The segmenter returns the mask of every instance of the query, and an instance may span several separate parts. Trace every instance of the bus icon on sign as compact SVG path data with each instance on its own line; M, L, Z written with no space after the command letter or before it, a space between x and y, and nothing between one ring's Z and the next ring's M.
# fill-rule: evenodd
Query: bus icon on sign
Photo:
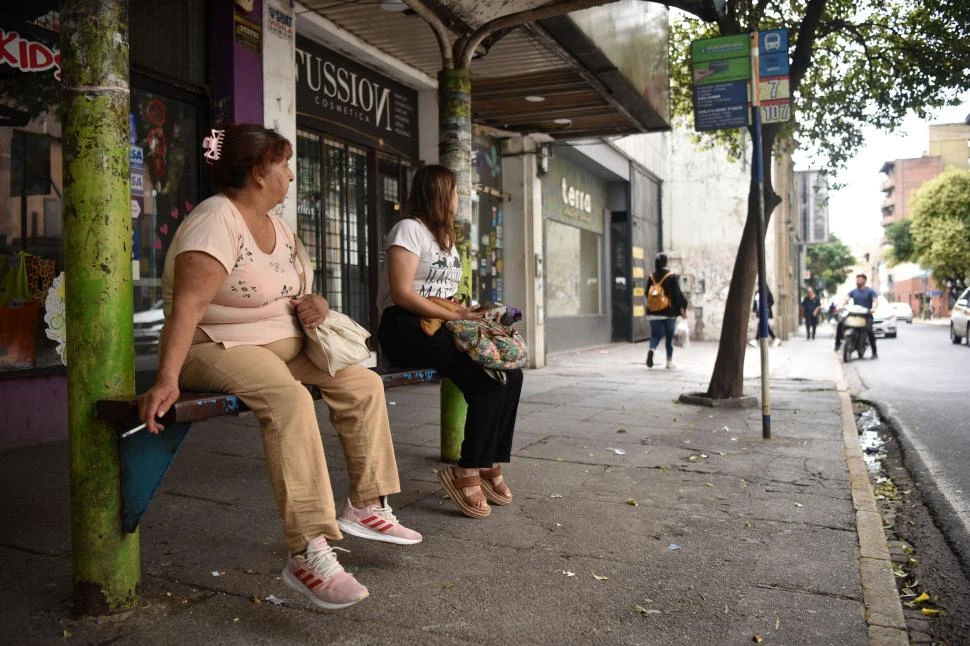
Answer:
M781 35L778 33L769 33L764 35L764 47L765 51L772 51L781 49Z

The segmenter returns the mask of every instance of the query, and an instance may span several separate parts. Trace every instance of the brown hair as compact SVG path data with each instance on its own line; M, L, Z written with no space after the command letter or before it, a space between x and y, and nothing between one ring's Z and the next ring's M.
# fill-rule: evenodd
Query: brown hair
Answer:
M255 124L235 124L227 127L221 143L220 158L210 165L210 176L214 189L220 192L233 193L243 189L246 180L255 169L265 169L271 165L285 160L293 151L292 144L284 137L274 130Z
M453 215L451 211L452 192L457 186L455 174L446 167L439 165L428 165L419 168L414 177L406 207L406 217L417 219L426 225L443 251L447 254L456 243L456 236Z

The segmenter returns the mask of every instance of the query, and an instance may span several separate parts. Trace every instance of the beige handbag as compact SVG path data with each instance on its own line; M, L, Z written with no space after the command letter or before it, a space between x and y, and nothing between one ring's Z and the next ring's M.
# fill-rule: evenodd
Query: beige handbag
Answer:
M332 376L340 370L368 359L372 355L365 342L371 334L349 316L331 309L323 323L313 329L301 325L305 334L304 353L319 368ZM294 235L297 256L302 269L303 287L300 293L300 297L312 292L312 262L298 237Z

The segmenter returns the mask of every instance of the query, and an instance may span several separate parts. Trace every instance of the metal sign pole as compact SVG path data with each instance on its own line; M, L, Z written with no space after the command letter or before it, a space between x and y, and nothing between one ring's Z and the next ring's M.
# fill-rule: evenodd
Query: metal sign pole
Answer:
M759 208L757 238L758 284L758 310L759 316L758 331L761 365L762 426L763 439L771 439L771 416L768 350L769 346L768 323L768 305L766 271L764 183L764 163L763 158L760 89L759 46L758 32L754 32L750 35L751 41L750 51L752 72L751 81L751 106L753 125L754 167L758 188L758 204Z

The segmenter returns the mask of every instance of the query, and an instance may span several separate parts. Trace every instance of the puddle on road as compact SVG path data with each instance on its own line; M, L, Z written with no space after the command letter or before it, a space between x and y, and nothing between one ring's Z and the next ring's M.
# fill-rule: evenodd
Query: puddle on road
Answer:
M856 404L857 425L860 435L860 442L864 459L870 474L877 477L877 485L879 481L879 477L884 471L883 465L886 458L885 448L886 440L881 434L885 430L877 411L870 406L863 404Z

